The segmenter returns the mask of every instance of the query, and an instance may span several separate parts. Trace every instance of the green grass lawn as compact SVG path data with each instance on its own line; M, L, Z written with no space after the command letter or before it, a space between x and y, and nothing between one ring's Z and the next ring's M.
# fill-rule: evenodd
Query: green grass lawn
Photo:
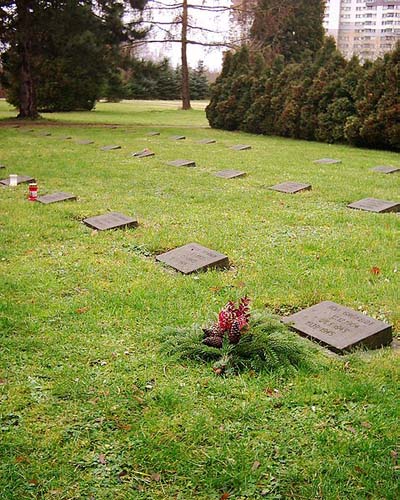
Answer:
M254 308L284 315L323 300L332 300L393 324L395 333L400 331L399 215L369 213L347 209L346 204L369 196L400 202L400 174L384 175L369 170L376 165L400 165L399 154L208 129L202 102L189 112L179 111L179 102L132 102L98 105L94 112L52 114L31 126L12 128L14 112L0 100L0 164L4 164L3 177L13 173L35 176L41 194L64 190L78 195L78 201L45 206L27 201L27 185L0 189L0 350L0 499L8 499L253 499L399 499L399 350L388 348L370 353L360 352L338 358L318 353L316 367L287 372L265 373L246 372L233 377L216 377L209 364L176 361L161 351L165 327L206 323L226 302L248 294ZM155 254L194 241L230 256L231 269L183 277L155 262ZM95 233L81 223L82 218L114 210L139 217L138 229ZM269 190L268 186L288 180L312 183L313 191L288 196ZM229 181L211 175L227 168L247 171L247 177ZM197 168L172 168L164 163L179 158L196 160ZM141 160L130 157L131 152L150 147L157 156ZM342 164L326 166L311 163L322 156L342 159ZM228 147L237 143L251 144L250 151L234 152ZM123 149L104 153L99 147L118 143ZM195 142L212 136L218 143L205 146ZM94 139L93 145L77 145L77 139ZM170 141L174 134L185 134L186 141ZM47 130L53 135L44 138L37 133ZM147 137L152 130L160 130L160 136ZM113 130L105 124L120 124Z

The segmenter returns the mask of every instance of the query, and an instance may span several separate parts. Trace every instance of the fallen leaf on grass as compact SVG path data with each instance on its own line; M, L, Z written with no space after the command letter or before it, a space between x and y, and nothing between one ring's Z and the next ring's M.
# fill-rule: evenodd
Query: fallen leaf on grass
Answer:
M255 461L252 466L251 470L254 471L258 469L260 467L261 463L259 461Z
M36 486L38 485L38 481L35 479L30 479L28 482L28 484L32 486Z
M359 466L355 466L355 468L356 472L361 473L365 473L364 469L363 469Z
M370 270L371 273L375 275L379 275L381 271L379 267L374 266L374 268L373 266Z
M365 421L363 422L361 422L361 426L368 429L371 428L371 424L369 422Z
M357 432L355 428L351 426L349 426L348 425L347 430L354 434L356 434L356 432Z
M278 398L282 397L282 395L278 389L276 389L266 388L264 391L269 397Z
M221 291L222 288L217 286L213 287L210 287L210 291L214 292L215 293L219 293L217 292Z
M230 495L229 493L223 493L220 498L220 500L225 500L229 499Z
M81 314L86 313L88 311L89 307L80 307L82 308L78 308L76 311L76 313Z
M390 453L392 459L394 464L398 463L397 462L398 456L398 452L394 450L393 449Z
M107 463L106 460L105 455L103 454L99 454L98 460L100 464L105 465Z
M21 455L19 456L17 456L15 460L16 463L30 463L30 461L28 457Z
M151 477L150 475L152 481L154 481L159 482L161 479L161 475L158 473L153 473L152 475L151 473Z
M119 429L128 431L131 430L132 426L129 424L117 424L117 426Z
M3 385L7 383L6 379L0 379L0 385Z

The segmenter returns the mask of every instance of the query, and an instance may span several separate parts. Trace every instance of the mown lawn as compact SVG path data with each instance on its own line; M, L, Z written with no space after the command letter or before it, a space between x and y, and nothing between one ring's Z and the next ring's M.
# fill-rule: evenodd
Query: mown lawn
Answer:
M400 218L397 214L376 214L347 209L347 203L368 197L400 201L400 174L384 175L369 170L376 165L400 164L399 154L208 129L201 103L191 112L178 111L178 103L137 102L98 105L95 112L45 115L47 120L18 129L12 128L14 112L0 101L0 164L7 165L2 177L15 173L35 176L41 194L62 190L78 195L78 201L45 206L26 201L27 185L0 189L0 325L0 499L260 499L399 499L399 351L391 348L339 357L317 354L315 367L290 372L264 373L245 372L233 377L216 377L209 364L178 362L161 351L165 327L206 323L228 300L250 295L253 308L284 315L323 300L332 300L393 324L395 332L400 332L399 240ZM194 241L229 255L232 268L184 277L154 262L157 253ZM140 227L132 230L95 233L81 223L82 218L114 210L138 216ZM312 191L292 196L270 191L267 187L286 180L312 183ZM243 169L249 176L229 181L211 175L224 168ZM166 167L165 162L179 158L194 159L197 168ZM155 151L156 157L139 160L129 154L146 147ZM324 157L341 158L341 165L314 165L313 160ZM251 144L251 151L234 152L228 146L240 143ZM123 149L104 153L99 147L118 143ZM199 145L197 139L215 137L217 144ZM93 145L77 145L77 139L94 139ZM186 141L170 141L174 134L185 134ZM160 130L161 136L147 137L151 130ZM39 131L51 131L51 137L39 136ZM120 124L116 130L105 125Z

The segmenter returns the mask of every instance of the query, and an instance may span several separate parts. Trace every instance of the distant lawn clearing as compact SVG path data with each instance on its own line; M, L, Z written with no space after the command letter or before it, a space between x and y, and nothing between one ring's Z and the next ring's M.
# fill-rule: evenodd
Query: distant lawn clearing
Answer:
M399 350L389 348L339 357L318 353L315 368L267 373L248 372L225 378L214 375L210 364L177 361L161 351L165 326L207 325L226 302L249 295L252 308L284 316L327 299L393 324L395 336L400 330L400 214L380 214L348 209L347 204L369 197L400 202L400 173L388 174L371 171L378 165L400 166L400 154L209 129L202 102L189 112L179 110L179 102L144 102L100 103L93 112L47 114L42 121L13 128L15 112L0 100L0 149L1 179L13 174L35 176L40 195L62 192L74 194L79 200L44 205L27 201L28 185L0 188L0 499L204 499L399 499ZM155 261L155 255L194 242L229 256L231 268L184 276ZM81 223L83 219L115 211L138 219L139 227L124 230L95 232ZM273 191L269 187L288 181L311 184L312 189L292 195ZM214 176L221 170L236 170L248 174L234 180ZM195 161L197 167L175 167L166 164L179 158ZM130 154L148 148L156 156L138 159ZM312 163L321 158L339 159L343 163L328 165ZM236 144L252 145L246 152L229 149ZM106 145L120 145L121 150L101 151ZM216 139L215 144L198 144L201 139ZM175 135L186 135L186 140L173 141ZM93 140L93 144L77 144L78 140Z

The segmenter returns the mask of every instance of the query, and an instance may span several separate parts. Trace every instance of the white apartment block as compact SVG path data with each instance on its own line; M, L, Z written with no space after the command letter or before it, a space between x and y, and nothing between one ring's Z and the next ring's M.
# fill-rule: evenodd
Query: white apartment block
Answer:
M383 55L394 48L395 44L400 38L400 0L326 0L326 8L324 22L324 26L327 32L335 38L339 49L348 60L354 55L358 55L361 61L372 60Z

